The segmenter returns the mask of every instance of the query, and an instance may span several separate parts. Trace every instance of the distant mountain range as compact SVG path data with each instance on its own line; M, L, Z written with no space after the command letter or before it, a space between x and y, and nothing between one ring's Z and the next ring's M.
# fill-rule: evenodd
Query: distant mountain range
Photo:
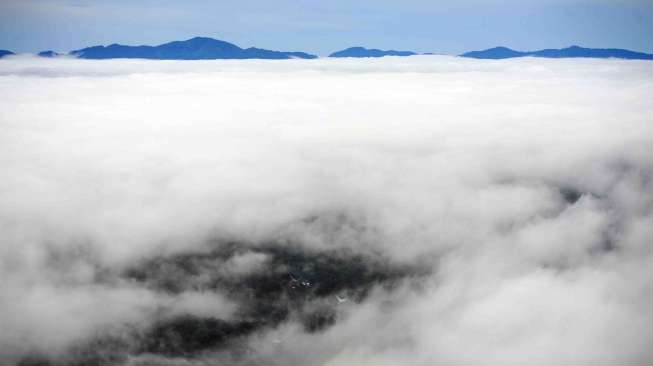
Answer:
M294 58L309 59L317 58L317 56L302 52L285 52L256 48L243 49L231 43L210 38L202 37L196 37L185 41L175 41L156 46L129 46L114 44L107 46L95 46L73 51L69 53L79 58L88 59L138 58L143 59L176 60L230 59L290 59Z
M276 51L252 47L244 49L232 43L205 37L196 37L183 41L176 41L154 46L131 46L116 44L105 46L94 46L72 51L67 55L85 59L105 59L128 58L168 60L245 59L314 59L318 56L303 52L290 52ZM650 54L615 48L605 49L585 48L578 46L572 46L567 48L557 49L546 49L535 51L518 51L505 47L497 47L484 50L467 52L460 55L462 57L482 59L503 59L521 57L568 58L611 58L649 60L653 60L653 54ZM394 56L410 56L419 54L411 51L403 51L372 49L361 47L351 47L346 49L332 53L328 56L334 58L352 57L356 58ZM37 54L41 57L54 57L62 55L53 51L44 51ZM0 58L15 54L7 50L0 50Z
M286 52L255 48L243 49L232 43L205 37L196 37L188 40L171 42L156 46L131 46L116 44L105 46L94 46L72 51L68 54L83 59L107 59L126 58L172 60L235 59L314 59L318 56L303 52ZM409 56L418 54L411 51L404 51L369 49L362 47L352 47L331 54L329 57L372 57L395 56ZM55 57L61 55L53 51L44 51L37 54L41 57ZM0 51L0 57L13 54L9 51Z
M373 57L396 56L409 56L416 55L417 53L410 51L381 50L377 49L369 49L362 47L352 47L339 51L335 52L329 55L329 57L337 58L350 57L362 58L367 57Z
M532 57L555 58L617 58L626 59L653 60L653 54L649 54L622 49L617 49L613 48L607 49L585 48L578 46L571 46L571 47L559 49L546 49L535 51L525 51L527 52L513 50L505 47L496 47L485 50L468 52L460 55L462 57L482 59L502 59L531 56Z
M38 53L37 55L41 57L52 58L60 55L59 53L49 50L47 51L43 51Z

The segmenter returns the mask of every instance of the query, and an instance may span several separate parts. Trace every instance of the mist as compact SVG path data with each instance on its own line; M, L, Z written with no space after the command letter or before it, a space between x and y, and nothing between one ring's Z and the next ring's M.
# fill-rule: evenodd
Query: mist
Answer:
M444 56L416 56L407 58L264 61L172 61L43 59L11 56L0 63L0 365L418 365L650 365L653 361L653 284L653 103L653 64L647 61L526 59L483 61Z

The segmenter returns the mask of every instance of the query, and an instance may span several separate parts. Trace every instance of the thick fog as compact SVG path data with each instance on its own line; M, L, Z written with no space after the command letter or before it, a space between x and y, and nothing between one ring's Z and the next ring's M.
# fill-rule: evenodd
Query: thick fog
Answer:
M445 56L417 56L408 58L265 61L99 61L10 57L0 62L0 365L471 365L651 365L653 361L653 63L645 61L520 59L505 61L478 61Z

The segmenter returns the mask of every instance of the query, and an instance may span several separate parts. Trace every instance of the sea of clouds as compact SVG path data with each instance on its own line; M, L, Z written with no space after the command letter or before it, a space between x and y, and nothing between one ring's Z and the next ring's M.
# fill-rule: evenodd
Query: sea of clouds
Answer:
M207 291L186 284L172 292L120 274L149 260L219 248L216 243L279 243L303 250L381 258L392 266L415 269L409 280L375 285L354 300L332 304L328 296L316 300L338 310L334 323L316 331L306 331L293 316L238 338L244 354L226 354L230 345L177 354L135 351L128 347L104 351L124 354L95 357L97 364L162 365L536 365L651 365L653 354L653 63L644 61L519 59L502 61L478 61L445 56L419 56L407 58L265 61L171 61L42 59L14 56L0 61L0 365L73 364L94 348L112 348L97 340L109 333L117 340L176 314L227 320L236 318L243 300L218 289ZM203 265L197 276L232 278L267 269L274 252L248 249L213 266Z

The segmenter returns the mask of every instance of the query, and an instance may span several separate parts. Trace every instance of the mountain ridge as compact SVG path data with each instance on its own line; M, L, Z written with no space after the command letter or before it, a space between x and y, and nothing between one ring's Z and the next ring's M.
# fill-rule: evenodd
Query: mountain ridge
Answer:
M350 47L330 54L328 57L335 58L354 57L358 58L371 57L398 56L408 56L417 55L417 53L410 51L381 50L379 49L369 49L359 46L354 47Z
M0 58L7 56L14 55L15 53L11 51L2 49L0 49Z
M178 60L244 59L314 59L319 57L309 53L297 51L277 51L254 47L242 48L232 43L207 37L195 37L187 40L167 42L156 46L142 45L133 46L114 43L107 46L101 45L92 46L71 51L67 55L83 59L114 59L118 58L137 59ZM532 51L520 51L502 46L495 47L483 50L470 51L457 55L461 57L483 59L503 59L523 57L562 58L612 58L638 60L653 60L653 54L646 53L617 48L588 48L575 45L558 49L550 48ZM420 53L408 51L385 50L355 46L331 53L328 57L333 58L343 58L347 57L360 58L375 58L387 56L412 56ZM40 57L55 57L65 55L52 51L42 51L36 55ZM8 50L0 49L0 58L17 54Z
M650 54L623 49L615 48L587 48L574 45L569 47L558 49L545 49L534 51L518 51L505 47L500 46L478 51L472 51L461 54L460 57L483 59L503 59L521 57L560 58L615 58L637 60L653 60L653 54Z
M106 46L93 46L69 52L71 55L84 59L138 58L143 59L176 60L234 59L290 59L295 58L312 59L318 57L304 52L292 52L276 51L252 47L244 49L232 43L207 37L195 37L184 41L174 41L155 46L142 45L136 46L113 44Z

